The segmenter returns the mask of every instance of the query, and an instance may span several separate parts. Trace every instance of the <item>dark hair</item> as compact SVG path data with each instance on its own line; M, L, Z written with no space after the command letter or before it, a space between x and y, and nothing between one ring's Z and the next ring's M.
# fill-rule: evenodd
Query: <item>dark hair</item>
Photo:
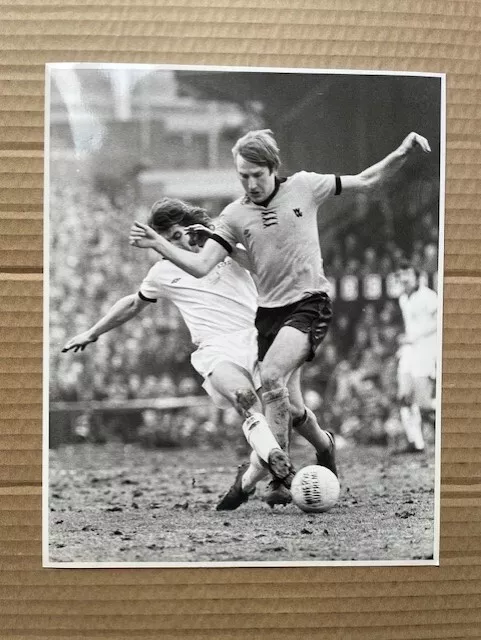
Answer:
M195 224L201 224L207 227L212 226L212 221L206 210L200 207L193 206L178 199L164 197L154 203L147 224L159 233L167 231L174 225L178 224L182 226L187 226Z
M235 160L237 155L241 155L244 159L256 165L268 167L270 174L274 170L278 170L280 166L280 152L272 131L268 129L251 131L246 134L237 141L232 150L232 152Z
M405 258L404 258L399 261L397 271L402 271L411 269L415 272L416 278L420 278L420 272L417 268L413 266L411 262Z

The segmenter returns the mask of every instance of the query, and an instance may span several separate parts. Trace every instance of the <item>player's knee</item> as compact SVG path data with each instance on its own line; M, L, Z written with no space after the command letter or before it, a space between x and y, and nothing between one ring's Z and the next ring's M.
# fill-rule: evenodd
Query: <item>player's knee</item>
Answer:
M243 416L250 412L254 410L259 410L261 406L257 406L259 402L256 394L253 389L247 387L245 388L238 388L234 393L234 405L237 411Z
M263 390L266 391L270 391L284 386L284 383L280 374L276 367L270 366L266 366L261 368L261 375Z

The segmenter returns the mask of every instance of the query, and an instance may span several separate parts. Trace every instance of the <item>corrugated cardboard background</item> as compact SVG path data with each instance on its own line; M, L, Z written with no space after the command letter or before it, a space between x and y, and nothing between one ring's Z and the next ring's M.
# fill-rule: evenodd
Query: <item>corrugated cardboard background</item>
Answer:
M390 0L280 0L110 0L81 6L75 1L0 1L0 402L0 637L6 640L51 639L214 638L218 640L273 637L277 640L322 638L372 640L481 638L481 264L481 1ZM101 61L406 70L446 72L448 89L444 344L441 567L170 570L51 570L41 568L41 407L42 307L42 226L44 62Z

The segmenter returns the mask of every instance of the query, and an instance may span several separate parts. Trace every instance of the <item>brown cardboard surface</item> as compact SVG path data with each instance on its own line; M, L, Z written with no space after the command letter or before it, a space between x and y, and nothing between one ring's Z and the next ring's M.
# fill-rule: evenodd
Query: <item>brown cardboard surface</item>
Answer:
M143 638L182 639L317 638L373 640L481 638L481 340L481 223L479 219L481 130L481 5L480 1L366 0L299 0L275 2L264 0L115 0L81 5L73 0L24 2L12 0L0 2L0 229L0 569L0 634L5 640ZM92 62L135 62L431 71L447 73L447 152L443 390L443 429L440 567L215 569L61 570L41 569L41 448L43 119L44 63L65 61Z

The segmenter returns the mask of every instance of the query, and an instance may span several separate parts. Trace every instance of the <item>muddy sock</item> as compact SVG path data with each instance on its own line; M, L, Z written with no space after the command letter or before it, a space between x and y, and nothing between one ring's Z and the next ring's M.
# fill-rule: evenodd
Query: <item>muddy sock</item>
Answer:
M284 386L273 390L264 392L262 395L265 407L265 415L269 426L275 438L283 450L287 451L289 442L290 412L290 407L288 389Z

